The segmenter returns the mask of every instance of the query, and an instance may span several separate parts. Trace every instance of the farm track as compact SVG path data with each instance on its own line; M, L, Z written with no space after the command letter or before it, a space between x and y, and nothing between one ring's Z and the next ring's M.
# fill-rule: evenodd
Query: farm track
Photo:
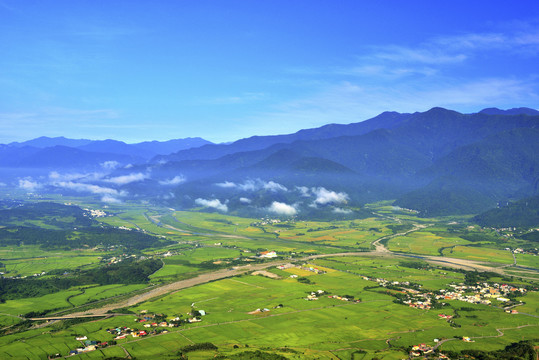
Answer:
M251 271L262 270L270 267L287 264L290 261L307 261L327 257L354 256L410 257L417 258L427 261L457 268L471 269L482 271L490 271L504 274L503 269L494 267L487 264L475 261L437 256L427 256L399 253L392 252L383 245L381 241L404 235L432 226L432 224L424 225L414 224L413 228L405 232L384 236L370 243L375 247L375 251L357 252L347 252L328 254L313 255L297 259L267 262L259 264L250 265L229 269L224 269L212 272L201 274L193 278L178 281L168 284L160 286L114 303L110 303L101 307L73 313L68 315L56 317L55 319L68 318L85 317L89 315L98 316L102 316L113 311L114 309L130 307L157 297L175 293L181 290L202 284L244 274ZM159 226L163 227L164 224L159 221L159 217L150 216L145 214L146 218L153 223ZM242 236L222 234L207 234L215 237L246 238Z
M516 330L528 327L537 326L539 326L539 325L535 324L528 324L510 328L500 328L494 329L499 333L496 335L482 336L474 337L470 337L471 340L482 339L494 338L498 338L503 336L505 335L503 331L510 330ZM450 339L445 339L440 341L434 346L434 350L435 350L442 345L447 342L456 340L460 340L463 341L459 338L448 338Z
M193 278L178 281L154 288L150 290L115 303L111 303L99 308L91 309L62 316L55 317L55 319L85 317L89 315L98 316L104 316L115 309L133 306L140 303L147 301L153 298L169 294L173 294L181 290L202 284L244 274L251 271L262 270L270 267L287 264L290 260L283 260L244 266L232 269L224 269L208 273L201 274ZM468 260L446 258L442 258L434 256L415 256L431 262L439 262L443 261L444 264L460 268L465 267L485 271L490 271L503 272L503 270L496 268L484 265ZM325 254L313 255L298 259L293 259L296 261L305 261L328 257L353 256L398 256L409 257L408 255L398 254L387 252L373 251L371 252L356 252ZM35 317L33 320L44 320Z
M271 314L266 316L247 319L235 320L225 322L209 324L194 326L189 328L181 329L177 331L162 333L152 336L152 338L156 337L165 336L171 334L178 334L180 335L190 342L192 343L194 342L183 333L188 331L193 330L218 326L234 324L248 322L255 322L263 320L270 317L284 316L298 313L316 311L338 307L351 306L359 306L362 304L374 302L386 302L392 300L371 300L369 301L355 303L351 302L342 304L326 306L308 309L296 310L288 312L276 314ZM123 345L134 343L144 340L148 338L138 338L138 339L125 342L120 345L112 345L115 346L120 346L123 350Z
M384 246L380 241L387 240L400 236L404 236L412 232L414 232L425 228L434 225L432 224L426 225L422 225L414 224L414 228L404 232L385 236L378 239L372 242L371 245L375 246L375 252L382 253L392 253L391 251Z

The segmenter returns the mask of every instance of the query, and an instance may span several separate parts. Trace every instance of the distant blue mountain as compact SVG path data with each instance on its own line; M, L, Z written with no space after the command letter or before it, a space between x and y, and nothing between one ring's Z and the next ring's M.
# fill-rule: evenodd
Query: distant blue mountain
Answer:
M16 147L20 147L29 146L39 148L43 148L60 145L61 146L74 147L78 147L86 145L92 142L92 140L84 139L70 139L63 137L49 137L43 136L38 138L22 142L13 142L7 145Z
M309 141L313 141L344 136L348 136L361 135L380 128L391 129L406 121L412 114L402 114L395 112L385 112L373 118L360 122L346 125L340 124L330 124L317 128L301 130L293 134L268 136L255 136L239 140L229 144L219 144L207 145L193 149L185 150L166 156L160 156L155 159L156 161L209 160L216 159L226 155L242 152L252 151L264 149L276 144L286 143L287 144L302 140Z
M85 145L77 147L78 149L90 152L107 153L123 155L132 156L137 157L143 159L149 159L156 155L154 153L149 153L132 145L127 144L121 141L108 139L106 140L101 140L93 141Z
M494 107L490 108L487 108L480 111L480 113L482 113L492 115L517 115L522 114L534 116L535 115L539 115L539 111L537 110L525 107L515 108L510 109L506 110L502 110Z
M200 147L204 145L212 145L213 143L202 138L198 137L190 137L190 138L167 140L169 141L149 141L133 144L132 145L137 148L156 155L166 155L183 150Z
M41 149L26 147L18 149L24 151L13 151L17 148L10 147L0 148L0 167L32 168L49 170L66 169L76 170L83 169L100 167L100 164L106 161L115 161L125 165L135 162L141 162L145 160L136 156L109 153L91 152L69 147L58 145Z
M249 209L245 207L245 183L250 181L251 194L258 207L268 206L269 200L301 205L307 202L295 189L300 185L305 190L323 187L348 194L350 205L358 207L367 202L392 199L400 206L419 210L421 215L477 214L506 201L539 195L539 111L527 108L504 110L492 108L473 114L465 114L441 108L434 108L424 112L405 114L386 112L363 122L344 125L331 124L319 128L302 130L293 134L270 136L255 136L228 144L209 144L201 138L129 144L114 140L90 141L75 148L62 145L39 147L55 142L69 142L64 138L40 138L30 142L36 146L20 143L0 146L0 171L18 169L74 169L96 167L106 161L116 161L121 164L133 164L127 168L119 167L110 177L145 173L145 180L117 185L136 198L163 202L175 208L191 208L197 198L212 198L229 199L230 213L248 214ZM266 192L261 184L273 181L282 185L288 191ZM314 211L312 207L303 209L305 214ZM11 178L21 177L22 170Z

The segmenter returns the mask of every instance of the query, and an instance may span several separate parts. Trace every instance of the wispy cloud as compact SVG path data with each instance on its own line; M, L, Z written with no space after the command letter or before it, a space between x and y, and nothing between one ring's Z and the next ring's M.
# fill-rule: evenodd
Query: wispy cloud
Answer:
M378 50L370 55L378 60L385 60L393 62L406 63L440 64L453 63L458 63L467 59L467 55L460 53L448 53L442 49L413 48L391 45Z
M539 57L539 22L531 22L512 26L504 31L477 32L438 35L410 45L390 44L365 47L361 55L324 68L306 67L287 70L298 77L322 80L317 92L279 104L271 111L260 113L255 122L260 125L263 119L268 126L262 130L269 135L275 127L285 129L292 124L299 128L318 126L330 123L346 123L362 121L388 110L403 112L424 111L436 106L448 107L463 112L471 112L492 106L502 107L533 106L539 102L539 71L524 73L507 68L500 68L498 59L505 59L512 64L518 59L525 61Z
M353 211L349 209L344 209L342 208L336 207L332 209L332 212L338 214L351 214Z
M276 214L278 215L291 216L292 216L296 215L298 211L295 206L280 202L275 201L269 206L268 211Z
M330 204L345 203L349 200L349 196L346 193L342 192L337 193L337 192L325 189L324 187L312 188L312 193L316 196L315 203L321 205Z
M131 174L114 177L107 179L104 180L104 181L118 185L125 185L133 182L137 182L142 181L148 178L149 178L149 174L137 173L131 173Z
M101 199L102 202L110 203L115 204L123 202L119 199L113 196L109 195L104 195Z
M109 170L113 170L119 167L120 165L121 164L117 161L112 160L110 161L106 161L100 164L103 168Z
M98 180L107 175L106 173L95 172L87 173L60 173L56 171L51 171L49 174L49 178L52 183L63 181L81 180L82 181L93 181Z
M179 175L170 179L166 179L161 181L159 181L159 184L167 186L179 185L187 180L183 175Z
M236 189L243 191L257 191L262 189L273 192L283 191L284 192L289 191L284 185L277 183L273 181L266 181L259 179L252 180L250 179L240 183L236 183L227 181L221 183L217 183L214 185L221 187L221 188Z
M216 105L225 105L244 104L262 100L267 96L263 93L244 93L237 96L229 96L219 97L207 100L201 101L204 103Z
M209 200L209 199L198 198L195 200L195 204L216 209L223 212L228 212L228 206L224 203L220 203L222 202L218 199L213 199Z
M27 191L34 191L39 189L42 188L43 185L37 182L36 182L29 178L25 178L27 179L19 179L18 184L19 188L20 188Z
M79 192L85 192L99 195L122 196L128 195L125 191L119 191L115 189L92 184L81 183L77 182L67 181L61 181L53 183L54 186L76 191Z

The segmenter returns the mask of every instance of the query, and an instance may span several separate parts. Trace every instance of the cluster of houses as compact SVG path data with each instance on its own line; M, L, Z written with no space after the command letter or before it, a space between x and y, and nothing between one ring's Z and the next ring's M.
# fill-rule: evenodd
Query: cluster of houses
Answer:
M84 345L84 347L80 347L70 351L68 355L75 355L83 353L98 350L96 349L106 347L108 346L108 342L104 342L88 340L86 336L77 336L76 339L77 340L82 342L80 343Z
M528 254L536 256L539 254L539 250L537 248L531 249L526 249L518 248L514 249L506 248L504 249L510 251L514 254Z
M272 225L281 223L281 220L279 219L272 219L267 217L265 218L260 218L262 219L258 222L254 222L250 224L250 226L255 227L259 226ZM286 222L288 222L287 220Z
M164 321L164 315L147 314L147 310L142 310L140 314L134 321L142 325L147 329L141 330L125 326L106 329L108 333L114 336L114 341L110 342L114 345L116 340L125 339L129 337L138 338L168 332L165 328L171 328L180 326L183 323L192 323L201 321L201 316L205 316L206 312L203 310L193 311L188 314L192 317L185 319L178 317L173 318L168 321ZM96 350L99 348L108 346L109 342L92 341L88 340L86 336L79 336L75 338L86 346L71 351L68 355L73 355Z
M426 343L422 343L417 345L412 346L412 348L410 354L412 357L427 356L430 354L434 353L434 347L424 344Z
M7 273L5 272L0 272L0 277L7 279L24 279L29 277L27 276L16 275L14 276L3 276ZM32 275L31 276L35 277L39 277L44 275L47 273L43 271L44 272L39 273L35 273ZM9 274L9 271L8 272Z
M122 255L115 256L108 258L102 258L101 261L102 263L106 263L107 265L116 264L121 262L129 258L133 258L136 259L137 257L137 255L133 255L121 254Z
M143 330L133 329L124 326L124 327L111 328L106 330L106 331L115 336L114 340L124 339L128 337L128 336L132 336L133 338L142 337L149 335L148 331Z
M358 303L361 301L359 300L354 300L354 297L349 295L340 296L338 295L328 295L328 298L331 298L343 301L352 301Z
M276 252L274 251L264 251L259 253L259 258L276 258L278 256Z
M318 300L318 296L325 294L325 291L323 290L318 290L314 292L310 292L305 299L309 301Z
M436 299L454 300L454 299L471 303L478 304L490 305L493 299L494 299L503 303L511 301L506 296L517 293L521 295L526 293L527 289L520 287L518 288L511 285L494 283L495 284L489 284L485 282L470 286L450 284L451 289L443 289L439 290L440 294L436 295Z
M102 217L106 217L107 215L108 214L104 211L100 210L97 210L85 208L83 210L92 217L97 218Z
M300 267L303 271L304 270L316 273L317 274L325 274L326 272L322 270L312 266L308 265L304 265Z
M431 309L432 305L431 297L433 293L421 293L416 290L410 289L405 289L401 292L408 295L408 299L401 301L405 304L409 305L409 307L427 310Z
M289 263L287 264L277 266L277 269L282 270L284 270L295 267L297 266Z
M513 285L495 283L491 284L485 282L474 285L461 285L451 284L449 289L440 289L437 294L420 291L422 285L412 284L408 282L391 281L381 278L372 278L365 276L361 276L365 280L374 281L383 287L392 287L397 288L403 303L411 307L426 310L431 309L433 299L438 300L457 300L475 304L491 305L493 299L505 304L511 300L507 297L513 294L524 295L527 291L525 288L512 286ZM414 287L417 289L407 288L404 286ZM515 311L510 311L510 313L518 313Z

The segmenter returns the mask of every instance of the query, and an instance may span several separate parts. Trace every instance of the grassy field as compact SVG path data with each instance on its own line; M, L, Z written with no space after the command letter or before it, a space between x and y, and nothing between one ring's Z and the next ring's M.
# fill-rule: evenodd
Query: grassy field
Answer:
M531 267L537 269L539 268L539 256L537 256L530 254L515 254L516 259L517 261L517 265L528 267Z
M78 295L72 296L69 298L69 302L75 306L79 306L91 302L100 300L107 299L147 287L147 285L143 284L123 285L125 284L115 284L111 285L98 286L83 288Z
M21 276L30 276L37 273L48 272L52 270L65 269L70 269L86 267L99 263L101 256L89 255L78 256L71 253L58 254L54 256L42 256L9 260L3 260L2 262L5 266L5 270L12 276L18 275Z
M496 249L485 247L473 247L457 246L448 251L444 251L444 255L446 256L477 261L481 261L488 262L506 264L513 264L513 259L512 255L509 251Z
M530 339L538 337L539 319L523 315L510 315L492 307L466 304L466 312L461 310L465 303L450 300L450 307L442 312L460 315L455 321L461 327L455 328L439 318L437 310L424 311L393 303L393 298L385 293L383 288L372 288L375 282L363 279L360 275L419 282L430 289L442 288L451 282L462 282L462 274L439 270L425 271L398 266L394 259L366 257L341 257L315 260L311 265L327 267L327 273L319 274L295 268L274 272L284 274L309 275L310 285L285 276L276 279L260 276L247 275L226 279L189 288L135 306L131 310L165 314L169 318L179 316L185 319L192 308L206 312L201 322L186 325L161 335L138 339L128 338L117 342L133 356L143 359L168 356L186 345L210 340L220 348L217 352L199 352L188 355L190 359L213 357L216 353L229 355L242 351L261 349L276 351L289 346L295 353L282 353L296 359L337 359L352 355L354 351L361 350L366 357L382 354L389 359L405 356L399 349L423 342L433 344L433 340L461 336L481 337L499 334L495 329L509 329L502 338L477 339L475 343L465 343L459 340L447 342L441 349L461 350L468 348L501 349L511 340ZM66 327L60 323L53 325L54 332L30 330L22 333L0 337L0 355L11 356L20 353L37 359L54 352L66 353L78 345L73 336L79 333L101 341L111 340L113 336L103 331L109 327L126 326L135 327L134 316L124 316L114 318L77 324ZM74 357L84 359L101 358L105 356L125 356L124 350L117 346L108 348ZM346 302L321 295L314 301L304 300L309 292L323 290L332 295L349 295L362 301L358 303ZM537 313L539 305L538 293L530 293L523 298L527 303L518 310ZM88 288L86 296L113 293L120 289L112 287ZM192 257L203 262L210 255L198 249L199 253ZM14 304L4 304L2 312L11 306L11 313L23 312L21 307L14 308ZM58 302L62 299L49 296L39 300L44 303ZM270 311L248 314L255 310L266 308ZM392 348L388 348L386 341L390 341ZM528 325L520 330L515 328Z
M384 289L365 277L420 284L425 291L435 291L464 281L464 273L425 266L420 269L410 268L408 263L419 260L391 257L375 257L366 255L321 258L304 265L325 269L326 273L320 274L297 267L281 270L270 267L269 272L279 275L278 279L248 274L211 282L164 295L134 306L129 310L165 314L169 319L178 316L185 319L193 308L207 312L201 322L168 329L168 333L144 338L129 338L118 341L118 345L73 357L84 359L133 356L139 359L172 358L181 347L189 344L210 341L220 348L216 351L189 352L189 359L206 359L222 354L232 357L241 352L260 350L279 353L290 359L400 359L408 356L401 350L418 343L433 344L433 340L469 336L477 338L471 343L455 340L446 342L441 348L451 350L476 349L497 350L514 341L539 338L539 300L538 292L531 292L522 298L525 304L516 308L523 314L511 315L493 307L450 300L443 310L420 310L392 302L399 291ZM233 259L252 256L263 250L274 250L282 256L367 250L376 239L390 235L414 224L429 224L428 228L393 238L387 242L391 250L409 253L447 256L509 265L514 261L510 252L496 248L498 244L489 240L472 242L459 237L459 231L482 234L482 229L459 224L465 219L419 219L411 212L383 203L368 206L380 216L360 220L324 222L304 221L261 224L261 220L232 217L225 215L151 208L133 204L114 204L105 209L112 215L98 219L110 225L141 229L174 241L166 247L143 250L136 255L161 259L164 266L150 276L150 283L165 283L185 278L220 267L225 269ZM21 354L30 359L43 359L49 354L59 352L63 355L82 344L74 339L79 333L93 340L110 341L114 337L104 330L110 327L126 326L142 328L133 315L81 322L61 321L43 327L0 336L0 358L16 358ZM0 327L7 327L22 321L15 315L57 309L65 309L143 289L150 284L87 285L35 298L8 300L0 306ZM90 249L78 251L44 251L36 246L0 247L0 260L10 274L31 275L36 272L96 266L101 257L117 255L122 251L98 252ZM537 256L519 254L516 261L520 265L538 268ZM455 315L455 327L438 317L439 312ZM328 295L353 296L359 303L329 298ZM320 290L327 292L314 301L305 300L309 294ZM514 285L530 285L528 278L519 280L515 274ZM87 201L84 206L97 208L97 204ZM492 278L497 282L506 281L501 278ZM485 239L492 239L491 233L485 235ZM257 309L269 309L262 312L253 312Z
M470 242L461 238L453 236L454 237L443 237L435 234L429 231L417 231L404 236L399 236L392 239L388 242L388 248L392 251L405 252L410 253L430 255L440 255L440 249L446 247L457 245L461 245L470 244Z

